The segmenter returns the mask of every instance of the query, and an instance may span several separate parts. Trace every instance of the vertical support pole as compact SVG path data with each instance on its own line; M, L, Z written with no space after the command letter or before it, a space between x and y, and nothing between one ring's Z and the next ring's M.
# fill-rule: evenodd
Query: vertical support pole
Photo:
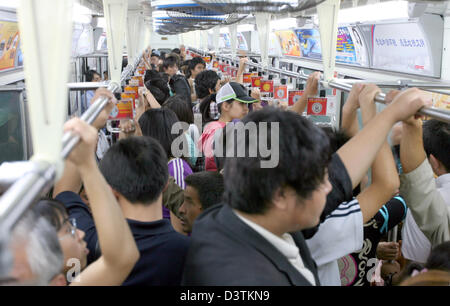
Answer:
M217 26L213 28L213 39L214 51L219 51L219 44L220 32L220 28L221 27ZM216 53L217 55L217 52Z
M143 21L144 32L144 36L143 43L141 50L142 51L149 47L151 43L151 39L153 32L153 25L149 22Z
M128 0L103 0L104 12L107 29L106 30L107 34L108 48L109 72L110 78L112 82L120 83L122 67L122 62L123 48L125 36L127 16L128 6Z
M232 58L234 58L236 57L237 45L237 23L233 24L228 27L229 29L230 34L231 46Z
M66 118L68 103L68 91L67 86L70 70L70 62L72 38L72 24L73 0L60 1L48 0L21 0L18 12L18 16L23 52L26 56L24 67L26 86L28 94L30 119L34 152L33 160L42 160L56 164L57 176L61 175L63 170L63 164L61 156L62 146L63 125Z
M322 54L324 70L324 79L327 81L331 81L334 77L336 57L337 30L338 28L338 14L340 7L340 0L328 0L317 6L317 12L318 12L321 42Z
M269 44L270 26L271 14L267 13L255 13L258 35L259 35L260 50L261 54L261 65L266 69L269 65Z

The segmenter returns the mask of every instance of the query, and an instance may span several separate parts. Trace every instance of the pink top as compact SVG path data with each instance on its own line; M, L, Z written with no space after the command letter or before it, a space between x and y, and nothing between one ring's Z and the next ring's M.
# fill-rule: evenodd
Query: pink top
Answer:
M198 144L199 150L204 153L205 159L205 171L217 171L217 167L215 163L213 148L214 138L215 132L219 130L219 129L223 129L227 124L222 122L214 121L207 125L202 135Z

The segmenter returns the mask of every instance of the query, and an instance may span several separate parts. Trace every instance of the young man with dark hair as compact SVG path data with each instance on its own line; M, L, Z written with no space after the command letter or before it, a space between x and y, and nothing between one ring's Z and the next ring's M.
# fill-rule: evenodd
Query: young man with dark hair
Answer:
M184 201L179 210L179 212L182 217L182 222L183 230L188 233L192 233L192 229L195 220L202 212L221 202L224 190L224 180L221 174L213 172L199 172L201 173L196 173L189 176L185 179L186 187L184 191Z
M190 86L191 92L191 100L196 102L197 98L197 97L195 89L195 79L199 74L205 70L206 66L206 64L202 57L196 57L191 60L186 63L188 63L187 68L186 77L188 80Z
M268 108L248 115L242 123L253 122L262 136L254 137L245 132L237 146L246 152L259 142L277 148L269 156L264 152L258 152L257 157L231 157L225 163L225 189L224 204L213 207L197 218L183 277L183 285L222 285L226 286L241 285L262 286L285 285L319 285L317 267L312 258L301 231L315 227L326 219L341 203L352 199L352 190L358 185L384 144L389 131L395 123L411 116L426 104L426 99L418 89L409 89L396 98L385 110L373 118L362 131L330 158L329 140L323 131L298 114ZM359 207L364 215L379 211L373 204ZM273 168L262 168L261 165L278 156L278 164ZM332 193L327 170L334 189ZM204 257L209 259L205 266Z
M188 238L174 231L169 220L163 220L162 211L162 204L163 192L168 183L168 176L167 157L159 142L149 137L132 137L120 141L110 148L100 163L100 169L118 202L134 237L141 256L124 285L159 285L172 286L180 284L184 262L189 243ZM94 222L87 207L76 194L65 194L56 197L68 207L71 217L76 217L81 229L85 231L89 249L91 253L96 253L97 234ZM120 246L116 249L120 252Z
M420 122L416 120L410 120L403 124L403 130L400 148L402 165L405 173L402 177L402 186L401 191L411 209L408 213L402 232L402 252L406 259L421 263L425 263L433 246L450 239L449 227L450 223L450 124L434 120L425 121L422 128ZM407 151L414 150L414 152Z
M176 56L172 55L164 60L162 67L169 86L173 95L174 94L181 96L185 99L189 106L191 106L191 92L189 84L185 77L179 73L179 60Z

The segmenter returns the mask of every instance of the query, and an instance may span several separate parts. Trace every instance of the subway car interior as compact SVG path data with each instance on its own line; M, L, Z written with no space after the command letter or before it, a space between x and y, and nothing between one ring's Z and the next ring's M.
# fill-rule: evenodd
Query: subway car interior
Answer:
M450 286L450 1L398 0L0 0L0 286L146 286L191 288L173 291L173 303L200 301L215 302L257 301L277 303L274 286ZM210 287L225 287L222 293Z

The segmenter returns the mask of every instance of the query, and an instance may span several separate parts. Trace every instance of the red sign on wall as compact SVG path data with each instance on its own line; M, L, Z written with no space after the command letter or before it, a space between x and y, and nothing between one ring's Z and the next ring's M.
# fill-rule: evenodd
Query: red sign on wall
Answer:
M307 113L308 115L319 116L325 116L327 113L327 98L309 98L308 101L308 106Z
M288 89L286 85L279 85L281 86L276 86L274 90L274 97L275 99L284 100L288 98Z
M289 94L289 106L291 106L295 104L299 101L302 96L304 92L305 91L290 91Z
M261 81L261 85L260 89L261 93L273 93L274 88L274 84L273 80L263 80L265 81Z

